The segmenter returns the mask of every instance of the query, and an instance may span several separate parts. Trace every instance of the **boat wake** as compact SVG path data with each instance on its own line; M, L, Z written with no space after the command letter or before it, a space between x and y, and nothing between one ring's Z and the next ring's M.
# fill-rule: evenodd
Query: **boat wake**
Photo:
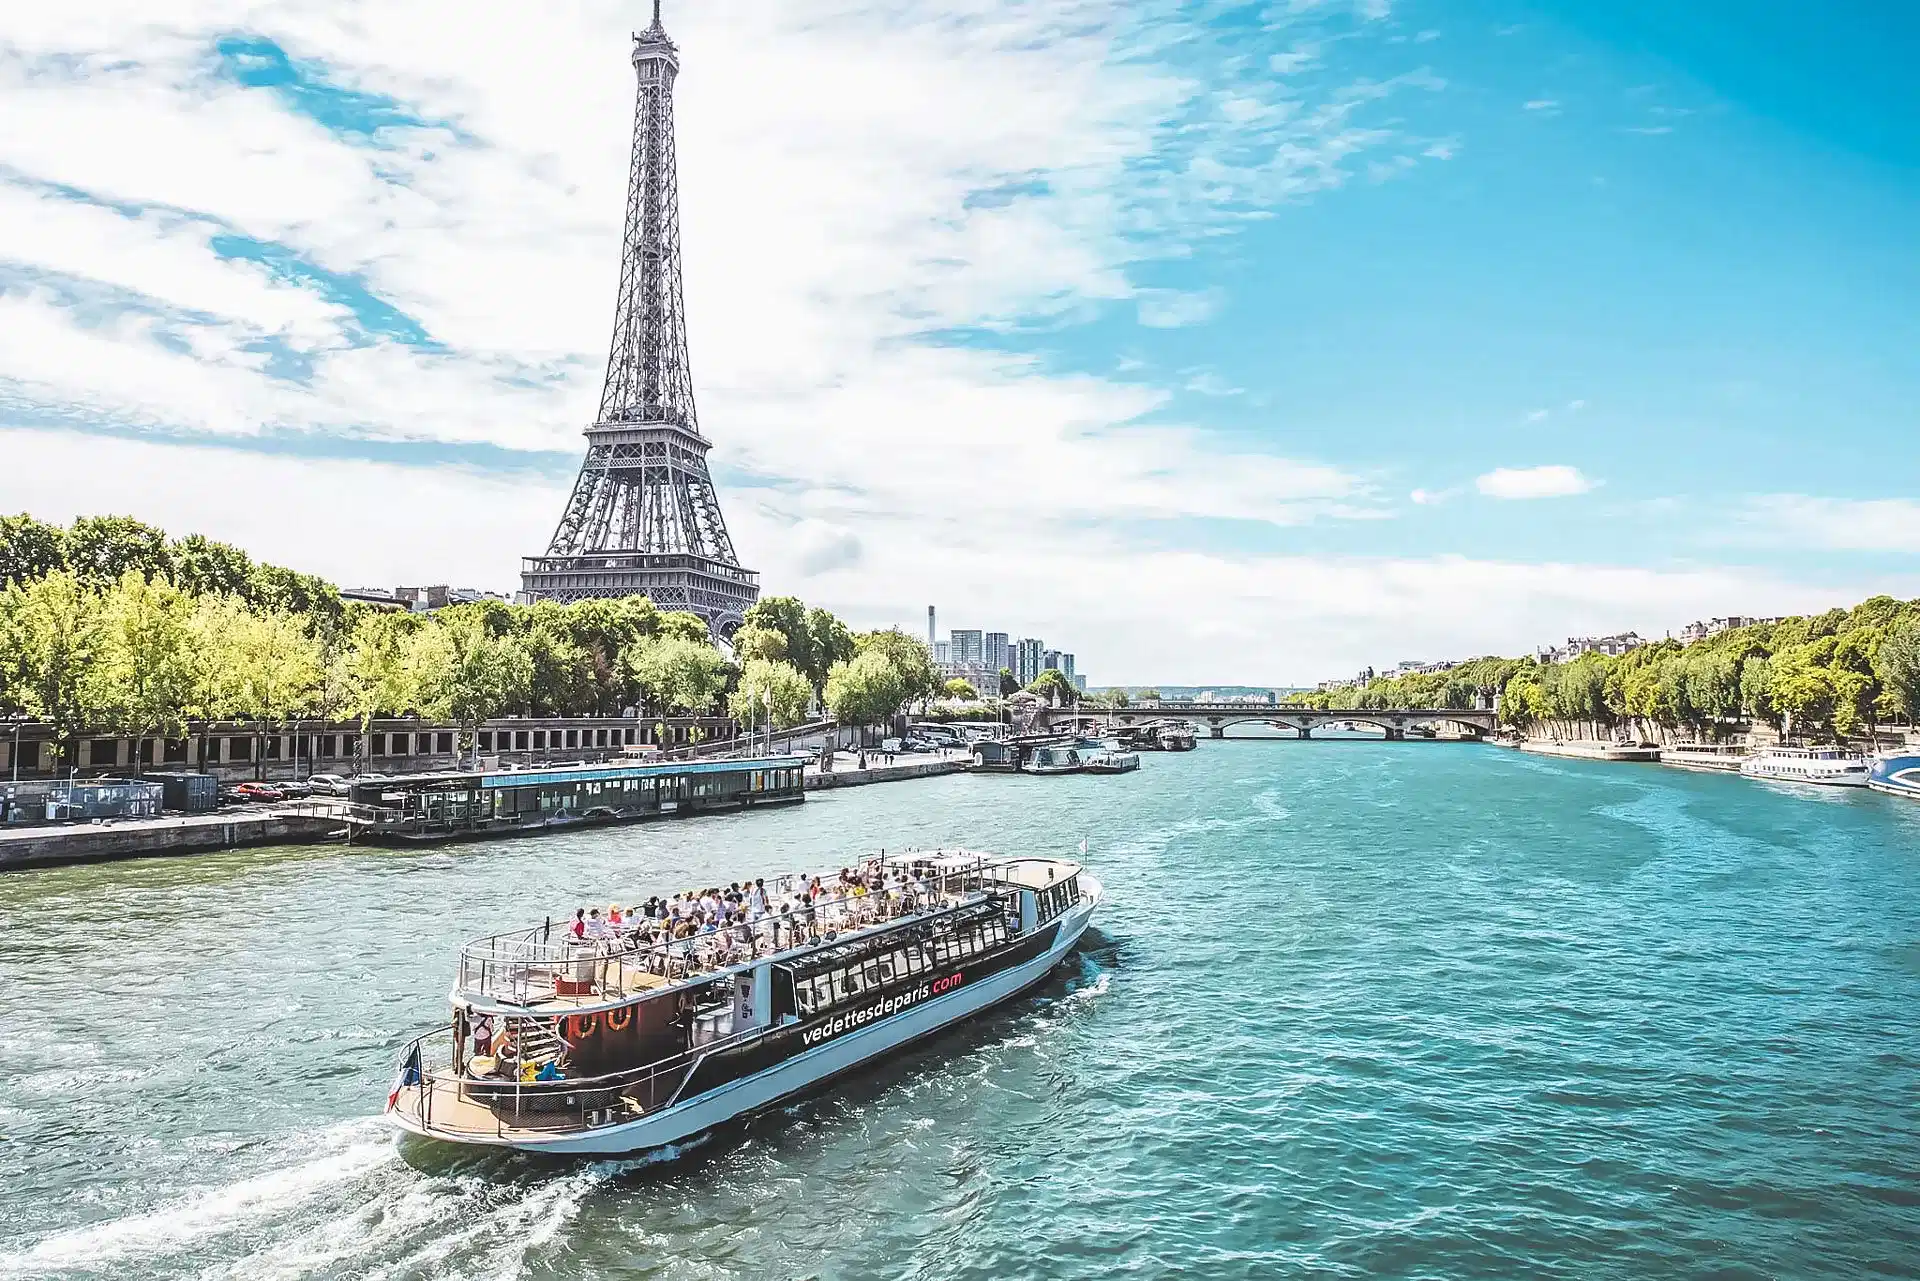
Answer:
M331 1188L358 1180L395 1159L393 1141L383 1122L367 1117L316 1134L320 1152L303 1161L196 1194L176 1203L147 1212L53 1234L19 1255L0 1256L0 1276L33 1275L79 1269L99 1269L134 1256L148 1261L289 1213Z

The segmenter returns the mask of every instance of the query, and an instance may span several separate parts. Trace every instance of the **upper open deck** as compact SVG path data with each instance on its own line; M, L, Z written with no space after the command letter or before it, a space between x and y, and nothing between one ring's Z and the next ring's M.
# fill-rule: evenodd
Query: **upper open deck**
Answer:
M721 975L746 970L770 958L792 957L889 929L906 918L931 922L996 898L1010 898L1021 889L1062 892L1077 879L1080 865L1069 860L1006 857L965 850L932 850L878 855L859 862L858 873L878 884L801 901L800 873L764 879L768 910L727 925L706 924L689 937L672 938L672 922L636 916L603 938L579 939L569 934L567 918L475 940L461 949L453 1002L530 1014L583 1013L614 1006L656 990L707 983Z

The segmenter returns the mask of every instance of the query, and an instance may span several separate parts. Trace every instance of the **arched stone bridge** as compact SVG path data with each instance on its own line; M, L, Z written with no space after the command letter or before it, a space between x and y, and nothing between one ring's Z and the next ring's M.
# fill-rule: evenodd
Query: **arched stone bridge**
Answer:
M1113 709L1040 708L1038 728L1050 730L1097 729L1110 726L1129 726L1158 721L1182 721L1198 729L1205 728L1213 738L1223 738L1229 726L1253 722L1296 731L1303 738L1312 738L1314 729L1351 722L1380 728L1391 742L1405 739L1408 729L1418 726L1452 725L1463 738L1478 740L1496 731L1498 714L1493 710L1461 709L1321 710L1281 705L1162 703L1157 706Z

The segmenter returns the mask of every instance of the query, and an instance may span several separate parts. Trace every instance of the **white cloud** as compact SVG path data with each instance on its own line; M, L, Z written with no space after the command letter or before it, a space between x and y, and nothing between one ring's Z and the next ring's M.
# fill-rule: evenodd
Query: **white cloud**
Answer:
M1212 318L1218 311L1225 297L1220 290L1184 291L1161 289L1142 289L1136 294L1139 324L1149 328L1176 328L1196 325Z
M1567 465L1541 465L1527 468L1499 468L1477 477L1475 485L1482 495L1499 499L1533 499L1568 496L1588 492L1595 484L1575 468Z
M1576 399L1569 402L1566 406L1567 412L1577 412L1582 410L1586 407L1587 403L1584 399Z
M1538 112L1553 113L1558 111L1560 104L1558 100L1541 98L1527 101L1523 105L1523 109L1530 112Z
M1526 416L1527 421L1531 423L1536 423L1546 420L1549 416L1549 411L1544 408L1540 408L1530 411Z
M1750 541L1834 550L1855 550L1920 556L1920 501L1904 498L1856 500L1789 494L1756 497L1748 502L1744 520Z

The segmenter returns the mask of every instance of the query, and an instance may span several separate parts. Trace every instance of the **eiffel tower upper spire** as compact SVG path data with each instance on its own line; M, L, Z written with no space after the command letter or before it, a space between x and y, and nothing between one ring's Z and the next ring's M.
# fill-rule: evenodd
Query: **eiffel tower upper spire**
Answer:
M645 593L663 608L692 610L722 634L730 630L758 594L757 577L740 567L705 462L709 443L699 430L688 355L682 277L672 92L679 68L678 51L661 24L659 0L655 0L652 26L633 37L632 59L637 89L619 285L606 376L595 422L587 428L588 454L545 557L530 558L523 568L523 596L563 600Z

